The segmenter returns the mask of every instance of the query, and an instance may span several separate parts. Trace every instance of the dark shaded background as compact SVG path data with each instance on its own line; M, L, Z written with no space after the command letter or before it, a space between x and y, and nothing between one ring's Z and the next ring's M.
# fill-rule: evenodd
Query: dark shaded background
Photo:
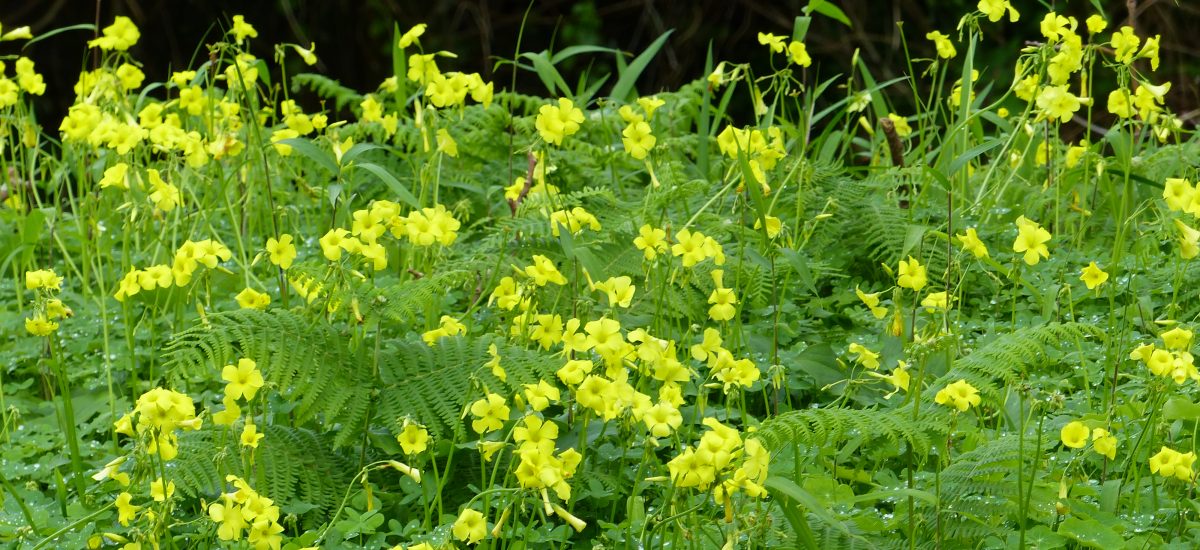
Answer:
M251 51L268 59L276 42L316 43L320 61L316 69L356 89L370 90L391 73L390 48L394 21L403 29L421 21L430 24L422 43L426 50L451 50L460 58L438 62L446 70L477 71L506 88L513 77L510 65L495 69L497 58L512 58L528 3L499 0L264 0L260 1L198 0L42 0L22 1L0 0L0 20L6 29L30 24L35 35L73 24L99 21L104 27L117 15L129 15L142 31L142 37L131 53L145 65L148 81L165 80L169 70L196 65L197 45L214 41L233 14L243 14L260 32ZM643 94L673 88L702 75L710 40L715 60L753 61L766 68L766 51L755 39L759 30L787 35L808 0L628 0L602 1L533 0L520 50L533 51L579 44L598 44L638 54L666 29L677 30L638 84ZM952 34L962 14L975 8L976 0L833 0L854 22L852 29L817 15L806 42L822 77L848 73L851 57L858 48L879 81L898 75L905 68L897 21L904 20L903 31L915 56L932 56L932 46L923 36L931 28ZM1162 64L1155 81L1171 80L1175 84L1169 95L1170 108L1190 122L1200 106L1200 54L1194 46L1196 30L1200 28L1200 2L1164 0L1102 0L1112 30L1128 22L1131 4L1138 34L1162 34ZM44 125L53 128L74 97L71 90L80 69L92 64L85 50L89 33L75 30L32 45L25 51L45 74L49 91L37 107ZM1018 24L988 24L976 63L1003 88L1011 81L1014 51L1027 40L1040 40L1037 25L1047 8L1038 0L1013 0L1023 15ZM559 68L573 87L581 72L603 73L612 69L611 56L583 55ZM1058 11L1083 19L1093 11L1088 0L1057 1ZM516 79L519 92L546 93L536 76L521 70ZM0 54L16 53L22 43L0 45ZM288 71L311 70L298 64ZM1111 87L1097 85L1105 94Z

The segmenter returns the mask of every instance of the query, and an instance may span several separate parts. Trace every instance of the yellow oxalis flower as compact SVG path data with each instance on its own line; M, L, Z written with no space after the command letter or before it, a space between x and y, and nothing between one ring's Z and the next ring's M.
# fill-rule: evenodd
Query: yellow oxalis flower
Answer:
M1162 196L1171 211L1183 211L1192 203L1195 195L1195 189L1190 182L1182 178L1166 178L1164 185L1164 190Z
M935 397L935 403L941 404L953 407L960 412L964 412L972 406L978 406L980 402L980 397L977 389L964 380L959 380L938 391Z
M264 378L256 366L256 362L248 358L240 358L237 365L225 365L222 370L222 379L227 382L225 390L227 396L236 399L252 400L258 391L264 384Z
M250 24L246 22L243 15L235 15L232 19L233 24L230 32L234 35L236 43L241 44L247 37L254 38L258 36L257 30Z
M855 291L858 297L870 310L873 316L877 319L882 319L888 314L888 309L879 305L880 303L879 292L870 294L863 292L860 288L856 286Z
M629 153L632 158L639 160L645 159L649 152L654 146L656 142L656 137L651 133L651 128L647 122L641 121L634 121L627 126L622 132L622 142L625 150Z
M982 258L989 257L989 252L986 246L978 236L975 228L968 228L964 234L954 236L959 242L962 247L970 252L977 258Z
M560 98L557 105L543 105L540 109L535 121L535 126L542 139L550 144L561 145L564 138L577 132L584 121L583 111L576 107L570 99Z
M1104 456L1110 460L1115 459L1117 443L1117 439L1104 428L1095 428L1092 432L1093 446L1093 450L1099 454Z
M103 50L125 51L136 43L140 37L140 31L128 17L116 16L112 24L104 28L102 36L88 42L88 47L98 47Z
M270 295L255 290L251 288L247 287L237 294L235 298L240 307L244 309L252 309L265 310L270 303L271 299Z
M296 248L293 243L293 237L289 234L282 234L278 239L274 238L269 238L267 242L266 247L271 263L280 267L286 270L290 268L297 254Z
M1011 4L1008 0L980 0L977 5L977 8L988 17L989 21L996 22L1000 20L1004 15L1007 10L1010 22L1017 22L1019 19L1019 13Z
M1088 440L1089 432L1088 428L1081 421L1073 421L1063 426L1060 432L1060 439L1064 446L1077 449L1086 446Z
M499 395L489 393L487 396L472 403L469 410L476 419L472 421L472 428L478 433L482 434L500 429L505 421L509 420L510 410L506 403L505 398Z
M1148 459L1151 473L1155 473L1167 478L1174 477L1182 481L1190 481L1194 475L1192 467L1196 457L1195 452L1180 453L1163 445L1158 453Z
M668 251L668 244L666 240L666 232L662 229L655 228L647 224L639 227L639 235L634 240L634 245L643 252L646 260L654 260L661 253Z
M473 509L465 508L460 514L454 523L452 529L452 533L455 538L468 544L476 544L487 536L487 522L483 514Z
M908 288L919 292L927 283L927 273L926 268L919 263L919 261L910 256L908 260L901 260L899 264L899 270L898 285L903 288Z
M873 351L858 343L851 343L848 348L848 352L856 354L856 361L865 367L872 370L878 369L880 365L879 360L879 353Z
M1018 234L1013 245L1014 252L1023 253L1025 263L1032 266L1040 262L1040 258L1049 258L1049 250L1045 243L1051 240L1051 234L1037 223L1021 215L1015 222L1018 227Z
M265 434L259 433L254 423L247 421L240 437L240 442L242 446L253 448L257 448L259 441L265 437Z
M418 454L426 450L429 438L428 432L423 426L413 423L406 422L399 435L397 435L397 439L404 453L408 455L413 455Z
M1087 266L1083 268L1080 278L1085 284L1089 290L1093 290L1108 280L1109 274L1098 267L1094 260Z
M1039 118L1052 120L1056 119L1062 122L1070 121L1075 112L1083 105L1092 103L1090 98L1076 96L1067 90L1069 86L1065 85L1047 86L1038 94L1036 102L1039 110Z
M788 44L789 59L792 63L806 68L811 66L812 62L811 58L807 51L805 44L803 42L793 41Z
M927 33L925 36L928 40L933 41L939 57L945 59L953 59L957 54L956 49L949 36L944 34L939 31L934 30Z
M1193 332L1180 326L1176 326L1160 335L1166 347L1172 350L1184 351L1189 350L1193 336Z

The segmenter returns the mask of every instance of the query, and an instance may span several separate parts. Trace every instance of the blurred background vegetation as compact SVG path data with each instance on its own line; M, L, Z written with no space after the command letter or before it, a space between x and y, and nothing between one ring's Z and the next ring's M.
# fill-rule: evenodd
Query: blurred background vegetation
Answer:
M794 18L802 13L809 0L535 0L528 2L497 0L108 0L39 0L8 3L1 21L6 29L28 24L36 35L73 24L98 22L104 27L117 15L127 15L141 28L142 38L131 54L144 65L149 81L165 80L170 71L197 65L208 55L202 45L215 41L233 14L243 14L260 32L252 52L268 59L276 42L317 43L318 71L358 90L373 90L390 72L393 23L403 31L415 23L429 23L429 30L421 40L425 50L454 51L459 59L440 62L444 70L476 71L506 88L513 80L512 66L497 61L514 58L520 36L520 51L533 52L581 44L601 45L637 55L666 30L676 30L637 85L642 94L671 89L704 75L707 48L711 45L714 59L768 66L767 52L755 39L759 31L790 35ZM1167 103L1191 127L1200 111L1200 56L1191 33L1200 27L1200 2L1169 0L1012 0L1023 16L1017 24L989 24L975 64L1001 90L1012 80L1014 52L1027 41L1041 40L1037 23L1050 7L1081 21L1102 5L1110 23L1108 32L1132 21L1140 36L1162 34L1162 64L1155 83L1170 80L1173 84ZM956 26L962 14L975 9L976 0L832 0L850 19L850 26L817 14L806 41L814 61L809 80L847 74L856 51L866 62L879 82L899 75L906 69L902 33L913 57L932 57L932 44L923 38L928 30L940 30L957 38ZM37 43L19 53L32 57L46 76L49 91L38 109L44 125L54 127L73 98L72 88L81 69L90 68L94 58L85 51L91 32L74 30ZM596 54L572 57L558 68L572 86L585 74L594 76L613 70L612 56ZM517 91L545 94L544 87L532 72L521 70L515 76ZM290 56L291 73L311 70ZM1101 102L1113 84L1097 83ZM13 54L19 44L5 44L0 54ZM903 94L895 93L898 110L906 107ZM959 60L967 48L960 44Z

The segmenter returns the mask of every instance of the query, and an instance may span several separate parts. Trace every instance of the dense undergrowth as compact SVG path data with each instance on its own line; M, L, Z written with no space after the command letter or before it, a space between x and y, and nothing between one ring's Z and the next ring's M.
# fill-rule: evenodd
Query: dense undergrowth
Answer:
M925 36L937 57L911 57L908 77L880 83L856 60L851 74L821 74L804 47L810 16L842 18L832 3L814 0L790 37L759 35L774 56L768 68L712 59L707 74L680 89L638 96L634 84L669 34L638 56L582 45L505 60L544 82L548 97L526 96L455 69L454 55L421 49L424 24L396 31L392 76L363 93L316 74L287 74L289 58L312 64L313 46L259 44L253 26L238 16L189 71L139 66L127 51L140 37L132 21L119 17L89 44L100 63L81 73L71 109L59 128L41 128L30 110L46 87L31 60L11 54L0 87L3 186L0 340L0 541L17 548L346 548L541 547L698 548L1188 548L1197 544L1196 432L1200 418L1191 331L1200 313L1195 138L1163 104L1171 83L1155 81L1159 37L1140 36L1082 4L1074 14L1019 14L1003 0L984 0L954 28ZM1039 24L1045 41L1013 51L1012 82L980 82L973 55L1001 25ZM554 66L577 55L616 62L615 74L568 84ZM1082 141L1063 142L1064 128L1086 130ZM733 104L745 105L753 120L732 120ZM17 28L4 40L40 40Z

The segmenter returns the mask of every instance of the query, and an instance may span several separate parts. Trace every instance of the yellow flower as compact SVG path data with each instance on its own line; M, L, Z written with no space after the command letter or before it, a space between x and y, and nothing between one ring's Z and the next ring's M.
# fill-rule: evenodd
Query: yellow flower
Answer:
M29 39L33 38L30 27L28 26L22 26L6 32L0 37L0 41L8 41L20 39Z
M172 482L167 482L165 489L162 478L160 477L151 483L151 497L157 502L162 502L171 497L175 490L175 484Z
M256 362L248 358L240 358L237 365L225 365L222 370L222 380L227 382L225 390L227 396L233 399L244 399L248 401L253 399L257 392L264 384L264 378L256 366Z
M899 361L897 366L890 374L885 375L875 372L868 372L869 375L885 380L894 386L897 391L902 390L907 392L909 387L911 377L907 370L908 364L903 361ZM890 397L890 394L884 397Z
M490 392L487 396L472 403L469 410L476 419L472 421L472 427L477 433L482 434L500 429L505 421L509 420L510 410L506 403L505 397Z
M661 401L647 410L643 416L642 420L653 437L667 437L677 429L682 424L682 416L678 409L669 402Z
M626 308L630 307L636 288L632 283L632 279L628 276L618 276L595 284L594 288L605 293L610 307L618 307Z
M1159 34L1152 38L1148 38L1136 57L1149 59L1152 71L1156 71L1160 63L1159 50L1159 45L1162 37Z
M319 243L322 249L323 254L329 261L336 261L340 259L346 238L349 234L348 230L341 228L332 228L324 236L319 239Z
M634 244L638 249L643 251L646 260L654 260L659 253L663 253L667 251L668 247L666 240L666 233L664 230L655 228L647 224L645 224L639 228L639 236L634 239Z
M242 446L253 448L257 448L259 441L265 437L265 435L258 432L254 423L247 420L240 438L240 442Z
M912 130L905 117L893 113L889 113L887 118L893 122L896 133L899 137L906 137L912 133Z
M232 19L233 24L230 32L234 35L236 43L241 44L247 37L256 38L258 35L257 30L250 24L246 22L243 15L235 15Z
M964 380L959 380L938 391L935 397L935 403L951 406L964 413L970 406L978 406L980 399L977 389L972 386Z
M293 237L288 234L281 234L279 239L269 238L267 242L266 247L271 263L281 267L286 270L290 268L297 254L296 248L293 243Z
M956 235L956 238L962 247L970 252L977 258L989 257L989 252L986 246L978 236L975 228L968 228L964 234Z
M908 260L901 260L898 269L899 275L897 284L901 287L911 289L915 291L919 291L927 284L927 275L926 268L920 264L917 260L910 256Z
M112 24L104 28L102 36L88 42L88 47L98 47L104 50L124 51L136 43L140 37L140 32L128 17L117 16Z
M1193 332L1186 329L1181 326L1177 326L1160 335L1167 349L1185 351L1189 349L1193 336Z
M655 111L659 108L665 105L665 101L655 96L651 96L647 97L641 97L636 100L638 104L646 114L647 119L652 119Z
M705 489L715 480L716 470L711 461L713 457L710 453L697 451L690 447L685 447L683 451L674 458L668 462L668 468L673 483L680 488L693 487Z
M1166 178L1164 185L1164 190L1162 196L1170 210L1175 211L1181 211L1186 209L1193 201L1196 191L1190 182L1182 178Z
M926 39L933 41L939 57L945 59L951 59L955 57L957 53L954 45L949 36L944 34L939 31L934 30L929 32L925 35Z
M712 305L708 312L711 319L715 321L728 321L734 318L736 311L737 298L732 288L723 288L723 270L713 270L711 274L716 287L710 295L707 302Z
M1095 260L1083 269L1080 278L1085 284L1090 291L1094 289L1108 280L1109 274L1098 267Z
M771 33L758 32L757 39L760 45L766 45L774 53L782 53L785 48L784 37L778 36Z
M926 308L930 313L938 309L943 310L947 309L949 300L947 291L940 291L942 292L931 293L926 296L922 301L920 305Z
M584 121L583 111L576 107L570 99L560 98L557 106L551 105L543 105L540 109L535 121L535 126L542 139L550 144L561 145L564 138L577 132Z
M473 509L465 508L460 514L454 523L452 529L452 533L455 538L468 544L475 544L485 538L487 533L487 521L481 513Z
M881 319L887 315L888 308L879 306L880 301L879 297L880 293L864 293L861 289L856 286L855 289L856 294L861 301L868 307L876 319Z
M1095 428L1092 432L1093 446L1093 450L1099 454L1104 456L1111 460L1115 459L1117 443L1117 439L1104 428Z
M1049 258L1049 250L1045 243L1052 239L1051 234L1035 222L1021 216L1015 222L1018 227L1018 234L1013 246L1014 252L1024 253L1024 261L1029 265L1036 265L1042 258Z
M1093 14L1086 19L1086 26L1089 34L1097 34L1103 31L1107 28L1108 23L1101 14Z
M1128 64L1132 62L1136 51L1140 43L1140 38L1135 34L1134 29L1130 26L1122 26L1118 31L1112 35L1111 42L1116 60L1119 62Z
M594 367L592 360L581 359L577 360L569 360L556 372L556 376L565 384L569 386L574 386L580 384L587 374L591 372Z
M440 319L440 323L438 328L428 331L422 334L422 338L428 345L433 346L436 342L440 338L453 336L464 333L466 329L465 325L453 317L448 315L442 315Z
M648 154L649 150L653 148L656 142L656 137L651 133L651 128L647 122L641 121L636 121L627 125L622 132L622 141L625 151L629 153L632 158L639 160L644 159Z
M1174 219L1174 223L1176 227L1180 232L1180 254L1183 259L1190 259L1196 257L1200 252L1200 231L1190 227L1178 219Z
M1081 421L1073 421L1062 427L1060 434L1060 438L1064 446L1077 449L1086 446L1088 440L1089 432L1088 428Z
M49 320L43 315L38 315L34 317L25 319L25 328L32 335L41 337L50 335L59 328L59 324Z
M398 441L404 453L408 455L414 455L424 452L427 448L429 437L427 430L423 426L413 423L405 422L400 434L396 436Z
M129 188L126 177L128 169L128 165L124 162L120 162L106 169L103 176L99 182L100 188L116 187L127 190Z
M1081 105L1090 104L1090 98L1080 97L1075 95L1068 91L1068 86L1064 85L1046 86L1038 95L1036 100L1039 111L1039 118L1052 120L1057 119L1062 122L1068 122Z
M437 146L437 151L441 152L451 157L458 157L458 148L457 143L445 128L437 130L436 136Z
M554 386L543 380L539 380L537 384L528 384L524 385L524 395L527 402L534 411L541 411L545 409L552 403L557 403L560 398L560 390Z
M856 361L869 369L874 370L879 367L879 353L873 351L857 343L851 343L848 348L848 351L857 355Z
M1167 478L1174 477L1182 481L1190 481L1194 475L1192 467L1196 457L1193 452L1183 453L1162 446L1159 453L1149 458L1150 473L1156 473Z
M61 286L63 279L61 276L57 276L53 270L34 270L26 272L26 289L30 290L45 289L57 291L61 290Z
M415 25L405 32L399 39L398 46L402 49L407 48L414 43L419 43L418 39L424 34L427 28L427 23L420 23Z
M1019 18L1019 14L1015 8L1010 4L1009 0L980 0L977 6L980 11L988 17L989 21L996 22L1000 20L1004 15L1007 10L1010 22L1017 22Z
M548 283L552 283L558 285L565 285L567 281L563 275L558 271L553 262L546 257L541 255L534 255L532 265L526 267L524 271L530 278L532 278L537 286L544 286Z
M520 451L533 450L545 454L553 453L555 441L558 437L559 427L553 422L544 420L537 416L531 415L525 417L522 424L517 425L513 430L513 440L520 445Z
M225 408L223 411L212 413L213 424L229 426L233 424L241 415L241 410L237 403L236 398L226 395L223 400Z
M247 287L236 295L235 299L241 308L246 309L253 309L264 310L270 303L271 299L270 295Z
M121 492L116 499L116 505L118 512L118 522L123 526L128 526L130 521L134 519L139 508L141 507L131 504L132 496L129 492Z
M807 51L804 43L797 41L791 41L788 45L789 58L792 63L806 68L811 66L812 62L811 58Z
M310 46L308 48L304 48L297 44L290 44L291 48L300 56L306 65L312 66L317 62L317 58L314 52L315 50L315 43L310 42ZM301 133L307 133L306 131Z

